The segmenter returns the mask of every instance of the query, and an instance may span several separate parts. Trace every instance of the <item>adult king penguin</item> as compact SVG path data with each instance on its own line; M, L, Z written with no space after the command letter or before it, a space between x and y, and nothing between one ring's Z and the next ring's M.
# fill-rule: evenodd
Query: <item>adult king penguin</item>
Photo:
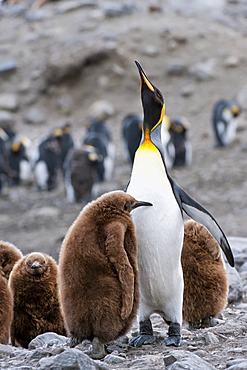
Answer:
M218 241L226 256L230 265L234 266L234 259L228 242L222 230L217 222L209 212L187 194L167 173L162 146L160 132L165 110L164 100L161 93L148 79L140 64L136 62L140 75L140 82L141 96L144 114L143 125L143 137L140 145L135 154L131 177L127 189L129 194L138 199L146 199L154 205L140 212L136 210L132 217L136 227L138 243L138 256L140 288L139 327L139 335L131 340L130 344L137 347L147 343L152 343L154 339L150 315L155 312L160 314L169 325L168 336L164 341L166 345L181 346L180 328L182 323L183 275L181 264L181 252L183 243L184 227L182 210L186 212L189 216L204 224Z

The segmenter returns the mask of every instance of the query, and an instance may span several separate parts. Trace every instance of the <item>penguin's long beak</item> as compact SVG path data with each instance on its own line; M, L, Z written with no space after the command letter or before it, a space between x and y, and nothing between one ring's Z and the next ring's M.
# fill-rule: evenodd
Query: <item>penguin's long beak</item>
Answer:
M138 61L135 61L136 64L139 71L140 77L140 89L142 92L143 86L144 83L150 90L150 91L154 92L154 87L147 77L142 67Z
M149 135L163 120L165 112L165 106L163 97L160 91L152 84L148 78L139 62L135 61L140 75L140 84L141 96L143 108L144 115L143 126L143 131L145 136L149 136Z
M137 201L139 202L134 203L131 208L131 210L135 209L142 206L153 206L153 204L149 202L141 201Z

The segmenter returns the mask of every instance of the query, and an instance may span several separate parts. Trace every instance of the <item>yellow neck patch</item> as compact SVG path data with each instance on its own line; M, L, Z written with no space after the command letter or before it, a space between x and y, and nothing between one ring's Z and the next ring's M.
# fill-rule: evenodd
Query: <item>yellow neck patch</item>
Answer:
M146 150L153 151L158 151L157 147L155 146L151 140L150 135L150 131L148 130L146 130L144 136L144 140L143 142L138 149L138 151Z

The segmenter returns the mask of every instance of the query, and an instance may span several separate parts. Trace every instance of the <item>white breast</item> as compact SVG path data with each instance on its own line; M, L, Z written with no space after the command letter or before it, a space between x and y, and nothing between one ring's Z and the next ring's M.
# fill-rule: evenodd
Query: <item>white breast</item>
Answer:
M176 288L177 280L176 276L181 276L181 267L180 260L183 241L183 220L181 212L177 202L175 198L160 155L158 151L137 151L130 182L127 192L139 200L148 201L152 203L154 207L142 207L132 212L132 217L136 227L138 242L138 257L140 276L141 294L145 296L143 299L150 300L158 307Z

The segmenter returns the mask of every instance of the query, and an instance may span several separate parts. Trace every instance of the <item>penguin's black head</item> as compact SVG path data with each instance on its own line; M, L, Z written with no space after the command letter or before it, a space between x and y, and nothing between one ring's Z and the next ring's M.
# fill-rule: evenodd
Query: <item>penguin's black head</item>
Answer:
M136 60L136 64L138 68L140 76L140 82L141 96L143 108L144 116L143 129L145 133L147 129L150 132L156 128L162 121L164 117L165 109L164 99L160 91L150 82L140 64Z

